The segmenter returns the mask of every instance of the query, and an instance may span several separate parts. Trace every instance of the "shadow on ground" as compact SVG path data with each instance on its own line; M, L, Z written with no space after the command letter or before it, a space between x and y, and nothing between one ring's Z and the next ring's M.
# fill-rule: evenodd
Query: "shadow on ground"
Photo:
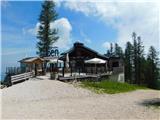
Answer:
M155 99L144 100L144 101L140 103L140 105L147 106L151 106L160 108L160 98L153 98Z

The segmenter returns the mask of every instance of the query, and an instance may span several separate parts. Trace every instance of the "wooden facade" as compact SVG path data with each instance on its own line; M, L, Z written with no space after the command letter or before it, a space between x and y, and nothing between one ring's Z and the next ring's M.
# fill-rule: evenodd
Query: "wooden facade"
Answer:
M70 67L73 72L82 72L87 73L85 72L94 73L95 71L99 71L97 72L102 73L109 71L120 72L124 72L124 65L123 61L120 57L116 56L107 57L107 56L100 54L97 52L87 47L82 43L77 42L75 43L74 43L73 47L67 51L61 54L62 56L59 58L64 61L64 65L66 62L66 56L68 53L69 57L69 63ZM93 58L99 58L104 60L107 62L104 64L97 64L96 66L96 70L95 69L95 65L93 64L85 64L85 62L83 61L88 60Z
M70 69L74 72L84 72L82 73L90 72L94 72L95 70L95 65L93 64L85 64L85 60L88 60L94 58L98 58L102 59L106 61L108 61L108 58L106 56L102 55L95 51L83 45L85 44L77 42L76 42L71 49L61 54L62 56L59 58L64 61L65 64L66 62L66 56L68 53L69 57L69 63ZM101 72L105 72L107 70L107 66L106 63L104 64L98 64L97 67L98 71Z
M124 64L123 59L117 56L111 56L113 57L109 57L108 63L108 67L109 69L107 70L112 71L115 73L119 73L124 72Z
M120 57L116 56L112 56L108 57L104 55L100 54L94 50L87 47L82 43L77 42L75 43L74 43L72 48L65 52L61 53L61 55L57 57L49 56L51 57L44 57L43 59L38 57L35 57L25 58L20 61L22 70L23 69L25 69L25 72L29 72L34 71L36 76L38 72L43 72L44 65L45 63L49 63L50 65L48 72L54 72L55 70L58 72L62 71L64 76L65 71L66 72L69 72L74 73L72 72L81 73L101 73L99 74L105 73L109 71L112 71L116 73L124 72L124 66L123 61ZM98 58L103 60L107 62L104 63L98 64L88 64L84 62L87 60L93 59L94 58ZM62 65L58 65L58 61L62 61L63 63ZM52 61L56 59L57 62L52 63L54 62ZM67 61L67 57L69 59L69 63ZM68 65L70 66L67 68Z

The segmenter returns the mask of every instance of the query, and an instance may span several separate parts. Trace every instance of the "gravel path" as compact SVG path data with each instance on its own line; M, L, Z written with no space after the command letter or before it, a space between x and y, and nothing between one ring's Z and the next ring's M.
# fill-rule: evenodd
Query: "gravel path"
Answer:
M160 116L160 110L152 107L147 107L142 104L144 101L149 100L156 99L160 98L160 92L153 90L139 90L132 92L117 94L112 95L106 94L96 94L88 90L79 87L75 87L71 84L65 83L59 81L49 80L42 80L32 79L19 84L18 84L0 91L2 96L1 103L2 110L1 113L3 119L11 119L9 118L16 119L150 119L148 120L155 119L159 120Z

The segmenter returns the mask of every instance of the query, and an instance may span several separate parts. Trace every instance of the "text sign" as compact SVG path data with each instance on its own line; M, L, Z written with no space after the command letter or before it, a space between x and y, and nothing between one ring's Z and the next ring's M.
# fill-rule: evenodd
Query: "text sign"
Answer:
M52 47L52 50L51 48L49 56L56 57L54 56L58 57L59 56L59 52L58 47Z

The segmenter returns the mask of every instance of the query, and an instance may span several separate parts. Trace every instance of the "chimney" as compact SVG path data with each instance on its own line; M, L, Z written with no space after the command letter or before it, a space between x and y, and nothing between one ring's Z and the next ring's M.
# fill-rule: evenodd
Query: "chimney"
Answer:
M75 42L74 45L74 47L81 46L83 46L83 43L77 42Z

